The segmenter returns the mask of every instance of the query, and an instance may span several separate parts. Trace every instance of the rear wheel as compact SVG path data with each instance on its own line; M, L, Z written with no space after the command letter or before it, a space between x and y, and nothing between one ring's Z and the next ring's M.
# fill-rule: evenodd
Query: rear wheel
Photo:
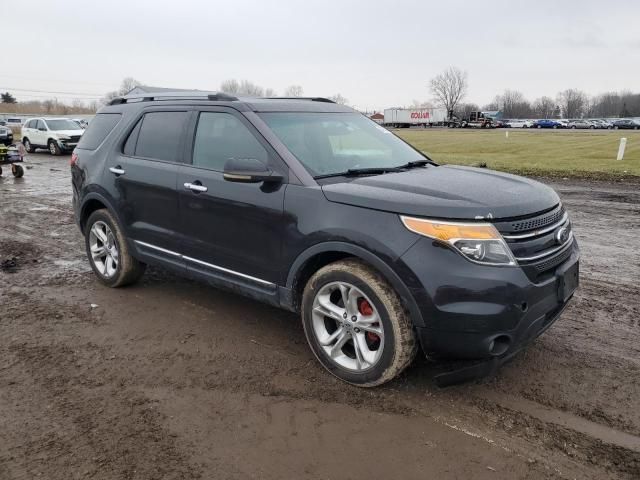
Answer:
M35 148L34 147L30 142L28 138L24 138L23 141L23 146L24 146L27 153L33 153L35 152Z
M537 125L537 128L540 129L543 127L541 125Z
M50 154L55 156L56 155L60 155L61 151L57 143L53 140L49 140L48 147Z
M86 251L95 274L102 283L111 287L120 287L134 283L141 277L145 270L145 265L130 255L129 248L121 229L113 215L107 209L101 209L92 213L86 223L84 234Z
M373 387L391 380L407 367L415 357L417 350L417 343L409 316L405 310L397 293L380 274L359 260L351 259L333 263L322 268L311 277L304 291L302 305L302 319L306 337L313 352L323 366L331 373L343 381L362 387Z

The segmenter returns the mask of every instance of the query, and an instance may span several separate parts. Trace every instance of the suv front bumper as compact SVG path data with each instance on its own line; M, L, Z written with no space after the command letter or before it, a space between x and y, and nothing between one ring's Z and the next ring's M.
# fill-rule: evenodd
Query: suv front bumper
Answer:
M566 276L577 274L579 258L579 248L574 238L569 258L547 274L537 283L533 283L520 267L495 267L479 265L468 261L456 252L424 237L401 257L402 268L410 268L411 274L402 277L411 279L410 289L422 315L423 325L415 325L422 348L428 356L443 358L493 360L493 364L500 363L517 352L551 326L566 306L573 294L574 284L567 286Z

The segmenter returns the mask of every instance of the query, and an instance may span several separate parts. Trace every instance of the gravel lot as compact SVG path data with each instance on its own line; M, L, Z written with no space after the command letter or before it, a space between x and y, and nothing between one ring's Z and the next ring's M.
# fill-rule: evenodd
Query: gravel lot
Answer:
M490 380L439 390L430 378L445 366L419 359L401 378L381 388L366 391L345 385L324 372L308 350L297 316L151 268L137 286L115 290L100 286L90 271L81 236L72 220L68 156L53 157L40 153L29 156L24 179L0 177L0 480L36 478L61 479L321 478L326 479L394 478L529 479L551 478L638 479L640 473L640 184L564 181L553 183L570 212L582 250L581 286L571 306L549 331Z

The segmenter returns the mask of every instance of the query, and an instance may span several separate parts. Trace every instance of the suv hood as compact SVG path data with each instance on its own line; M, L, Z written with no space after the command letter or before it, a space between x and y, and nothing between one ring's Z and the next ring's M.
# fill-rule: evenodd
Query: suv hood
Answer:
M52 132L53 134L58 135L76 136L80 135L81 136L84 132L85 131L81 129L79 130L59 130Z
M334 202L403 214L446 219L475 219L479 217L506 218L527 215L549 209L557 205L560 201L554 190L538 182L526 178L485 169L455 166L441 166L414 169L403 172L357 178L352 181L325 185L322 188L327 200Z

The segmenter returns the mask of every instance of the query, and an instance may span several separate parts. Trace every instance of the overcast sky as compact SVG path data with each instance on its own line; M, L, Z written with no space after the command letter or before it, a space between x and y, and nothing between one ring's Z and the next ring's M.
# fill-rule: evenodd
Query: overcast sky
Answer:
M466 100L484 104L506 88L521 90L531 100L542 95L555 96L558 91L572 86L593 94L611 90L630 89L640 92L640 1L566 1L538 0L518 1L338 0L260 0L98 1L22 0L8 3L11 21L2 22L2 43L14 57L14 61L4 59L0 74L0 90L10 90L21 100L55 96L64 100L70 91L88 99L117 88L122 78L129 75L148 85L216 90L223 79L247 79L281 93L290 84L300 84L306 95L325 96L341 93L355 107L368 110L410 104L414 100L429 100L428 80L451 64L468 71L469 91Z

